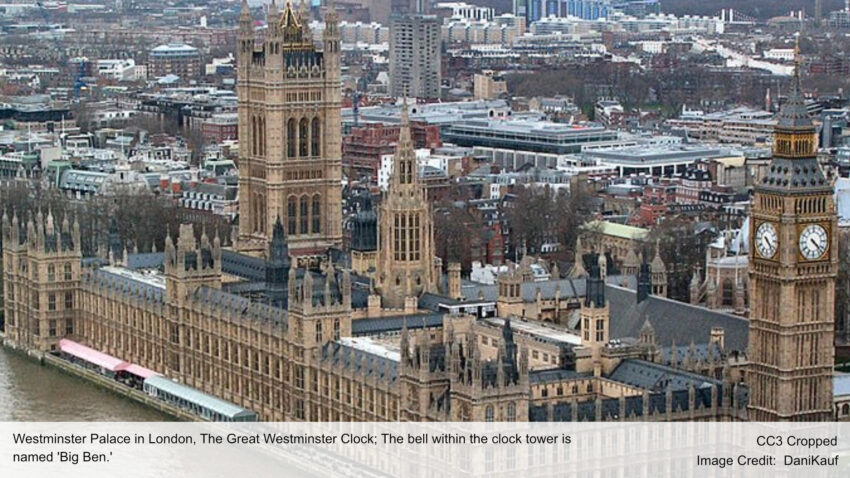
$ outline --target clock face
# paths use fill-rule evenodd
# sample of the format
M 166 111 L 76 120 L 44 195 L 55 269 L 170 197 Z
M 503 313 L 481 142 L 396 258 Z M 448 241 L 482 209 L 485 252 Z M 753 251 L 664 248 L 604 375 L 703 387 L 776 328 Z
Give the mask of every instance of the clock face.
M 828 248 L 828 235 L 826 230 L 822 225 L 813 224 L 805 227 L 799 237 L 799 248 L 803 257 L 808 260 L 814 260 L 823 256 Z
M 756 232 L 756 239 L 755 246 L 758 253 L 761 257 L 768 259 L 772 258 L 776 253 L 778 245 L 778 235 L 776 229 L 772 223 L 765 222 L 760 224 Z

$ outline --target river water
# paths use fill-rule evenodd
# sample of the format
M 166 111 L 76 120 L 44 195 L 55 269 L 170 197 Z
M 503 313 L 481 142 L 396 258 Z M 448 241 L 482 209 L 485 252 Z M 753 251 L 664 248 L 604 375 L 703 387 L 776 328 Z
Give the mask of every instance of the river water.
M 68 375 L 52 367 L 41 366 L 34 361 L 0 346 L 0 421 L 163 421 L 172 420 L 169 416 L 158 412 L 131 400 L 108 391 L 79 378 Z

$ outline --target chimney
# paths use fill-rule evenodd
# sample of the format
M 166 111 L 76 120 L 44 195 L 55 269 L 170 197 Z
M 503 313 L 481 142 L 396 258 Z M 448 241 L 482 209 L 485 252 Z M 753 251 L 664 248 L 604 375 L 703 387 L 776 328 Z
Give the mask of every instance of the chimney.
M 367 312 L 369 317 L 379 317 L 381 313 L 381 299 L 380 295 L 374 294 L 370 294 L 367 299 Z
M 415 297 L 406 297 L 404 300 L 404 314 L 413 314 L 417 313 L 418 309 L 418 299 Z
M 712 327 L 710 334 L 710 343 L 716 343 L 720 350 L 725 350 L 725 331 L 723 327 Z
M 450 298 L 458 300 L 462 298 L 461 287 L 461 263 L 453 262 L 448 265 L 448 290 Z

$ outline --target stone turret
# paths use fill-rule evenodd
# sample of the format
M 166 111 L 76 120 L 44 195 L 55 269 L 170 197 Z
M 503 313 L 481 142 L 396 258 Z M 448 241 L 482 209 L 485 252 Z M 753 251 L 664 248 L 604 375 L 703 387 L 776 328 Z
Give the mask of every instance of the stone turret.
M 241 70 L 249 67 L 253 53 L 255 40 L 253 26 L 253 20 L 247 0 L 242 0 L 241 11 L 238 23 L 237 44 L 238 42 L 237 55 L 237 62 Z
M 462 298 L 461 281 L 461 263 L 453 262 L 448 265 L 448 294 L 450 298 L 458 300 Z
M 523 282 L 521 268 L 514 263 L 508 262 L 506 268 L 507 270 L 500 273 L 497 278 L 498 289 L 497 310 L 499 316 L 506 317 L 513 315 L 522 316 L 523 302 L 522 288 Z
M 179 229 L 179 234 L 176 244 L 168 233 L 165 242 L 165 251 L 164 266 L 166 278 L 166 290 L 168 302 L 179 303 L 187 298 L 193 292 L 200 287 L 221 288 L 221 244 L 217 234 L 212 243 L 204 230 L 199 240 L 195 240 L 192 224 L 182 224 Z
M 273 227 L 273 232 L 269 247 L 266 268 L 266 287 L 267 293 L 275 304 L 285 306 L 285 298 L 288 285 L 289 271 L 291 267 L 291 260 L 283 226 L 279 215 Z
M 699 270 L 695 268 L 689 285 L 689 300 L 691 304 L 697 304 L 700 302 L 702 290 L 702 281 L 700 275 Z
M 652 294 L 655 295 L 665 297 L 667 296 L 667 289 L 668 283 L 666 266 L 661 258 L 660 249 L 660 243 L 656 241 L 656 248 L 655 255 L 651 263 L 652 285 Z
M 398 308 L 403 307 L 407 297 L 418 297 L 425 293 L 436 291 L 438 273 L 435 266 L 434 235 L 430 203 L 419 177 L 419 164 L 413 147 L 406 100 L 402 109 L 401 124 L 393 162 L 393 168 L 388 187 L 381 204 L 379 217 L 381 221 L 377 268 L 377 284 L 385 307 Z
M 583 277 L 587 276 L 587 272 L 585 269 L 583 260 L 584 250 L 582 244 L 580 236 L 576 241 L 576 247 L 574 255 L 574 264 L 570 272 L 569 277 L 574 279 Z
M 451 420 L 482 421 L 521 421 L 527 419 L 529 395 L 528 374 L 529 368 L 527 350 L 520 350 L 514 340 L 510 319 L 504 321 L 496 358 L 492 360 L 484 360 L 479 349 L 477 337 L 471 336 L 464 341 L 452 344 L 449 350 L 449 377 L 452 393 Z
M 635 276 L 639 271 L 640 263 L 637 255 L 634 249 L 630 248 L 625 259 L 624 259 L 621 271 L 622 274 L 626 276 Z
M 25 225 L 16 212 L 3 212 L 2 220 L 3 263 L 7 265 L 4 278 L 6 291 L 15 290 L 18 298 L 27 298 L 27 300 L 7 300 L 3 302 L 6 338 L 9 344 L 44 351 L 55 349 L 60 338 L 73 337 L 77 329 L 74 294 L 80 280 L 82 252 L 79 225 L 75 219 L 73 228 L 66 215 L 60 222 L 49 209 L 46 214 L 42 211 L 28 215 Z

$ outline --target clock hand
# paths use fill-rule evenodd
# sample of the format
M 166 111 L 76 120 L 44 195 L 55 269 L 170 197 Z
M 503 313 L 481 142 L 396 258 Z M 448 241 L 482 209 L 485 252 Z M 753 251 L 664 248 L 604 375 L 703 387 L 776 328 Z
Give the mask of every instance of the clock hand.
M 817 242 L 814 238 L 810 238 L 810 241 L 816 249 L 820 246 L 818 244 Z

